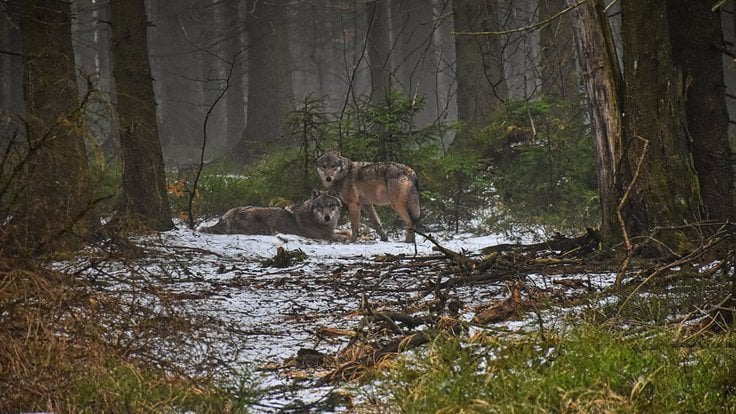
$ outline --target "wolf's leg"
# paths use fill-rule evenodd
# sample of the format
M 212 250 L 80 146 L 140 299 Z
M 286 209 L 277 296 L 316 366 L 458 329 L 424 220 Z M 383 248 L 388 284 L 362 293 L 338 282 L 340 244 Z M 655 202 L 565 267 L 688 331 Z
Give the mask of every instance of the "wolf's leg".
M 366 204 L 362 206 L 362 208 L 368 216 L 372 227 L 376 230 L 379 236 L 382 241 L 387 241 L 388 239 L 387 235 L 384 230 L 381 222 L 377 214 L 374 206 L 370 204 Z
M 361 211 L 360 205 L 357 203 L 353 204 L 348 204 L 348 213 L 350 218 L 351 224 L 351 231 L 352 233 L 350 239 L 351 242 L 355 242 L 359 234 Z
M 399 216 L 406 225 L 406 229 L 405 242 L 409 243 L 413 243 L 415 241 L 414 228 L 414 221 L 408 207 L 400 203 L 393 203 L 391 206 L 392 208 Z

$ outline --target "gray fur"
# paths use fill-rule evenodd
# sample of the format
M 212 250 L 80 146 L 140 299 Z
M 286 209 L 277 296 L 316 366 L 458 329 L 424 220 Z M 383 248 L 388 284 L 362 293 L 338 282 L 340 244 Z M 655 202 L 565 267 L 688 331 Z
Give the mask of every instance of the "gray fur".
M 324 192 L 315 191 L 309 200 L 297 205 L 286 208 L 270 207 L 237 207 L 227 211 L 215 225 L 201 229 L 202 232 L 217 234 L 261 234 L 265 235 L 278 233 L 293 234 L 309 238 L 329 240 L 338 240 L 335 229 L 342 204 L 339 198 Z
M 391 206 L 406 224 L 406 242 L 414 242 L 414 228 L 419 222 L 421 214 L 418 179 L 415 171 L 406 165 L 394 162 L 380 162 L 374 163 L 353 161 L 333 151 L 320 156 L 316 161 L 317 171 L 324 186 L 339 196 L 347 208 L 350 216 L 352 233 L 351 241 L 355 241 L 358 235 L 361 211 L 365 211 L 372 225 L 383 241 L 387 240 L 387 236 L 373 206 Z

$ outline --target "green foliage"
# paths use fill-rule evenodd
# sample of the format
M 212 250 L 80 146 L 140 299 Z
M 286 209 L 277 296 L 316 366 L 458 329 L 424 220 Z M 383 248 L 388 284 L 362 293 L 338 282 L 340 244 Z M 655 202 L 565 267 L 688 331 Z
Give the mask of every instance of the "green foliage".
M 377 161 L 397 161 L 411 166 L 419 176 L 423 214 L 422 226 L 426 228 L 439 227 L 445 229 L 452 226 L 457 230 L 461 222 L 471 219 L 482 202 L 484 192 L 480 183 L 480 159 L 473 153 L 451 153 L 444 150 L 443 139 L 452 132 L 452 126 L 438 123 L 422 129 L 414 128 L 413 116 L 423 108 L 423 98 L 406 96 L 395 90 L 390 90 L 381 102 L 359 101 L 350 107 L 345 117 L 335 121 L 323 143 L 327 149 L 341 149 L 343 155 L 356 160 Z M 387 228 L 401 228 L 402 224 L 395 215 L 379 208 L 379 214 Z
M 325 113 L 323 98 L 308 96 L 287 120 L 287 130 L 291 141 L 300 145 L 278 148 L 258 163 L 245 169 L 235 169 L 220 165 L 208 165 L 202 178 L 195 213 L 208 216 L 220 214 L 229 208 L 240 205 L 272 205 L 288 201 L 298 201 L 309 196 L 310 190 L 321 186 L 314 170 L 314 159 L 325 150 L 338 149 L 349 158 L 368 161 L 397 161 L 413 167 L 419 176 L 423 214 L 422 227 L 459 230 L 472 226 L 491 228 L 497 231 L 521 223 L 527 226 L 542 226 L 561 231 L 596 225 L 599 215 L 598 197 L 591 138 L 577 106 L 545 100 L 510 102 L 500 116 L 488 127 L 473 131 L 467 145 L 447 151 L 442 142 L 456 129 L 454 125 L 438 124 L 422 129 L 414 128 L 413 117 L 423 106 L 423 99 L 406 96 L 395 90 L 389 92 L 381 102 L 357 100 L 340 116 Z M 378 209 L 387 229 L 403 227 L 400 220 L 387 209 Z
M 319 188 L 319 183 L 311 160 L 311 167 L 305 172 L 303 155 L 299 149 L 285 149 L 271 153 L 258 162 L 244 168 L 238 168 L 223 162 L 215 162 L 205 166 L 200 177 L 193 207 L 195 217 L 210 217 L 222 214 L 229 209 L 237 206 L 256 205 L 267 206 L 288 204 L 301 201 L 308 198 L 313 188 Z M 172 206 L 180 215 L 186 212 L 186 202 L 191 193 L 191 187 L 196 171 L 180 171 L 169 177 L 169 194 Z
M 732 412 L 736 407 L 736 395 L 733 391 L 736 380 L 736 354 L 731 349 L 736 343 L 736 336 L 709 338 L 683 346 L 670 332 L 654 329 L 634 336 L 607 326 L 584 324 L 564 335 L 541 341 L 530 338 L 510 339 L 479 337 L 469 340 L 440 336 L 422 353 L 407 357 L 387 374 L 379 378 L 379 393 L 388 396 L 389 411 L 408 413 L 447 412 L 679 412 Z
M 443 177 L 460 168 L 467 172 L 473 169 L 456 158 L 450 158 L 445 166 L 439 135 L 447 132 L 447 128 L 436 126 L 422 130 L 414 130 L 412 116 L 424 105 L 421 100 L 409 98 L 393 91 L 378 105 L 363 100 L 351 107 L 343 118 L 331 117 L 324 113 L 323 98 L 306 97 L 299 109 L 291 113 L 287 121 L 287 129 L 290 140 L 300 144 L 294 147 L 279 147 L 254 165 L 244 168 L 238 168 L 218 162 L 206 166 L 201 177 L 195 203 L 195 215 L 204 216 L 218 215 L 232 207 L 246 205 L 270 205 L 301 201 L 308 198 L 313 188 L 322 188 L 314 167 L 314 161 L 318 154 L 326 150 L 341 149 L 343 154 L 354 159 L 375 161 L 386 160 L 398 161 L 413 166 L 419 175 L 424 208 L 440 212 L 439 217 L 454 209 L 454 205 L 446 202 L 446 193 L 456 193 L 456 187 L 446 185 Z M 193 172 L 184 172 L 170 178 L 169 188 L 174 208 L 181 212 L 193 177 Z M 387 228 L 403 228 L 400 220 L 388 211 L 379 211 Z
M 477 212 L 485 206 L 485 201 L 488 197 L 485 178 L 482 169 L 482 160 L 477 153 L 466 151 L 453 151 L 426 159 L 420 160 L 417 168 L 423 184 L 423 202 L 432 212 L 433 216 L 428 218 L 431 224 L 459 232 L 462 223 L 466 225 L 475 219 Z
M 305 97 L 301 106 L 296 110 L 291 112 L 288 116 L 286 124 L 287 135 L 291 136 L 293 141 L 298 142 L 304 162 L 303 167 L 305 176 L 309 175 L 309 171 L 313 169 L 313 160 L 317 158 L 322 149 L 322 141 L 327 132 L 330 127 L 330 122 L 325 110 L 324 98 L 318 98 L 310 95 Z
M 116 208 L 118 199 L 122 192 L 122 172 L 118 165 L 100 161 L 99 156 L 95 162 L 90 164 L 92 180 L 95 184 L 94 186 L 95 192 L 94 200 L 100 200 L 96 208 L 102 212 L 109 212 Z
M 472 146 L 482 154 L 490 173 L 496 208 L 487 222 L 492 226 L 497 226 L 505 220 L 545 226 L 558 230 L 566 230 L 595 225 L 599 219 L 599 207 L 593 145 L 589 130 L 582 122 L 583 118 L 578 107 L 570 104 L 541 99 L 533 101 L 508 102 L 504 110 L 489 127 L 472 132 Z
M 382 102 L 373 102 L 366 100 L 359 101 L 350 107 L 344 121 L 340 126 L 341 134 L 347 136 L 347 139 L 338 138 L 337 146 L 341 148 L 346 155 L 369 161 L 398 161 L 410 164 L 428 146 L 433 146 L 437 144 L 437 137 L 432 134 L 432 129 L 418 130 L 414 129 L 413 116 L 422 109 L 424 105 L 423 99 L 404 95 L 396 90 L 389 90 Z

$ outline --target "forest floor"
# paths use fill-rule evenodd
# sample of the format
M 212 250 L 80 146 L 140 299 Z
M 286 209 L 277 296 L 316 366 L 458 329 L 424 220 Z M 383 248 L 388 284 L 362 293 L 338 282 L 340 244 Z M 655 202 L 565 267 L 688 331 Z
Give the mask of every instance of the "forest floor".
M 549 244 L 515 244 L 501 236 L 439 235 L 417 236 L 417 244 L 363 240 L 353 244 L 319 242 L 293 236 L 210 235 L 180 227 L 174 230 L 137 239 L 115 251 L 93 249 L 86 255 L 56 265 L 65 271 L 86 277 L 95 287 L 126 302 L 127 313 L 109 329 L 110 339 L 127 347 L 134 356 L 164 364 L 169 371 L 211 377 L 246 389 L 256 387 L 261 393 L 250 409 L 254 412 L 345 412 L 356 394 L 343 389 L 350 379 L 390 354 L 428 342 L 431 330 L 486 331 L 499 336 L 527 330 L 560 328 L 566 317 L 575 313 L 581 296 L 594 297 L 612 286 L 615 276 L 601 260 L 587 260 L 563 253 L 592 247 L 590 239 L 559 239 Z

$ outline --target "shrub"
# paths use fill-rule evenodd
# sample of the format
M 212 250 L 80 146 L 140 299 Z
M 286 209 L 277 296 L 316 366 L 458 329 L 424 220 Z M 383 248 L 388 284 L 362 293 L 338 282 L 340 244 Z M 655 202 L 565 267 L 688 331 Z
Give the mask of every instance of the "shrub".
M 539 225 L 561 231 L 585 227 L 594 227 L 599 219 L 599 205 L 592 138 L 578 106 L 562 102 L 541 99 L 533 101 L 509 102 L 493 123 L 487 127 L 473 132 L 472 137 L 473 147 L 481 153 L 489 173 L 490 187 L 495 200 L 495 207 L 486 221 L 492 227 L 499 226 L 506 222 L 520 222 L 532 225 Z

